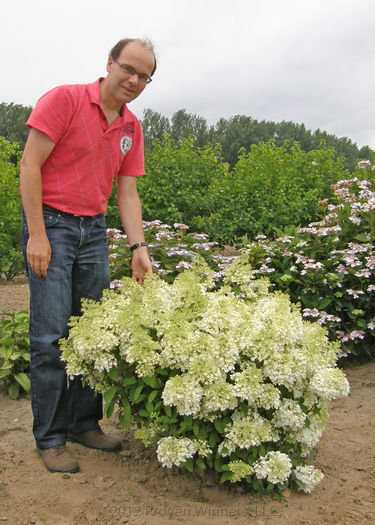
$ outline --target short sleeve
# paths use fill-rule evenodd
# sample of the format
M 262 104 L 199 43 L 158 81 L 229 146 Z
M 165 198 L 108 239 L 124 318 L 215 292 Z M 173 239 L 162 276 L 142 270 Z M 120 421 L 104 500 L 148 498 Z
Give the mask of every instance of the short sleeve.
M 120 167 L 119 175 L 126 176 L 140 176 L 145 174 L 144 161 L 144 145 L 142 129 L 136 117 L 132 115 L 134 120 L 134 133 L 130 150 L 126 153 Z
M 29 118 L 26 123 L 27 127 L 37 129 L 45 134 L 56 144 L 65 134 L 71 120 L 74 110 L 72 98 L 67 86 L 60 86 L 48 92 L 39 99 Z

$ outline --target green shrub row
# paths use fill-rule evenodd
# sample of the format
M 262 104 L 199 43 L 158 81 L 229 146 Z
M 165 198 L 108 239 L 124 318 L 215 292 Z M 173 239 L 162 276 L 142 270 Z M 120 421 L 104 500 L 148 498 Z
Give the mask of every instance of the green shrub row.
M 250 240 L 260 233 L 273 237 L 290 226 L 305 226 L 324 217 L 317 201 L 332 196 L 330 185 L 348 177 L 341 160 L 335 158 L 335 150 L 323 148 L 306 153 L 296 144 L 277 147 L 273 141 L 252 146 L 248 153 L 242 149 L 232 171 L 223 160 L 220 147 L 210 145 L 200 148 L 194 147 L 194 137 L 185 138 L 178 144 L 167 135 L 161 140 L 156 140 L 153 149 L 146 151 L 146 176 L 139 179 L 138 186 L 143 208 L 144 220 L 151 221 L 158 219 L 169 224 L 178 223 L 188 224 L 191 230 L 208 234 L 211 240 L 224 244 L 232 243 L 246 234 Z M 9 280 L 23 270 L 23 262 L 19 243 L 21 223 L 21 205 L 18 189 L 19 182 L 18 167 L 13 161 L 21 156 L 17 146 L 0 137 L 0 180 L 1 184 L 0 205 L 0 273 Z M 120 228 L 115 185 L 106 214 L 108 227 Z
M 21 216 L 21 200 L 18 192 L 19 182 L 19 171 L 18 164 L 21 153 L 18 144 L 8 142 L 5 138 L 0 136 L 0 275 L 7 279 L 11 279 L 23 270 L 23 258 L 21 250 L 20 241 L 22 219 Z
M 306 153 L 296 144 L 277 147 L 273 141 L 252 146 L 250 152 L 240 150 L 238 161 L 232 171 L 222 158 L 220 146 L 208 145 L 202 148 L 194 147 L 194 137 L 184 139 L 178 144 L 167 135 L 161 140 L 156 140 L 152 151 L 146 151 L 146 176 L 139 179 L 138 186 L 143 208 L 144 220 L 151 221 L 156 218 L 171 224 L 176 222 L 188 224 L 192 231 L 207 233 L 212 241 L 230 243 L 246 234 L 251 240 L 259 233 L 275 236 L 277 232 L 292 225 L 305 226 L 310 222 L 322 219 L 322 212 L 318 205 L 318 200 L 331 196 L 330 185 L 349 176 L 340 159 L 335 159 L 334 149 L 323 148 Z M 116 197 L 114 192 L 109 203 L 108 226 L 117 228 L 121 226 L 116 212 Z

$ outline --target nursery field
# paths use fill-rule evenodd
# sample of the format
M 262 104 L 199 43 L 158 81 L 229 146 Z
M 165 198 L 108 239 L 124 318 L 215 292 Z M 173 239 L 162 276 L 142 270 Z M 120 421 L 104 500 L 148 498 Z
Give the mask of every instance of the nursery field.
M 50 474 L 45 469 L 37 455 L 31 430 L 31 409 L 28 395 L 13 402 L 0 391 L 0 522 L 11 525 L 97 525 L 126 524 L 153 525 L 185 523 L 222 525 L 235 524 L 315 525 L 320 524 L 345 525 L 369 525 L 375 523 L 375 437 L 373 426 L 375 415 L 375 363 L 350 365 L 344 369 L 351 387 L 350 396 L 333 402 L 325 432 L 318 445 L 314 463 L 326 476 L 311 494 L 285 491 L 283 501 L 275 500 L 223 485 L 218 486 L 208 479 L 203 482 L 188 473 L 161 467 L 153 453 L 132 437 L 131 432 L 125 432 L 119 428 L 115 420 L 104 420 L 102 426 L 109 433 L 123 439 L 123 450 L 118 454 L 109 454 L 84 448 L 77 444 L 68 444 L 70 451 L 80 462 L 81 472 L 72 475 Z M 28 286 L 24 280 L 20 279 L 12 283 L 0 282 L 0 311 L 28 310 Z

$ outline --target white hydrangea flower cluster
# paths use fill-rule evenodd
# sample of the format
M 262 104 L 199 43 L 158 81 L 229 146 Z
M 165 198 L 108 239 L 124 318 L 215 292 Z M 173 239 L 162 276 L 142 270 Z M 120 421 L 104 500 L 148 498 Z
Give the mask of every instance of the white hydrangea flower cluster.
M 302 451 L 301 456 L 306 457 L 317 444 L 322 436 L 328 415 L 327 408 L 326 410 L 323 405 L 319 414 L 314 414 L 309 417 L 309 425 L 302 428 L 296 432 L 290 432 L 288 436 L 288 441 L 292 442 L 296 442 L 300 443 L 302 447 Z
M 260 396 L 262 392 L 263 382 L 263 375 L 261 369 L 257 368 L 254 363 L 251 362 L 246 364 L 245 368 L 240 372 L 236 372 L 230 375 L 234 383 L 233 389 L 236 396 L 243 400 L 250 401 L 253 405 Z
M 238 405 L 238 400 L 231 384 L 222 381 L 209 385 L 204 391 L 204 395 L 200 411 L 200 415 L 204 414 L 206 419 L 210 420 L 215 419 L 215 415 L 210 417 L 210 414 L 216 414 L 221 411 L 228 410 L 234 410 Z
M 292 462 L 287 454 L 277 451 L 269 452 L 263 457 L 256 461 L 254 465 L 254 471 L 259 479 L 265 479 L 272 484 L 283 483 L 287 481 L 292 471 Z
M 135 438 L 140 440 L 145 446 L 151 445 L 158 437 L 161 428 L 159 422 L 152 422 L 148 425 L 144 425 L 136 430 L 135 429 L 134 436 Z
M 284 429 L 285 431 L 298 430 L 304 427 L 306 419 L 306 415 L 302 410 L 300 405 L 298 402 L 291 399 L 283 399 L 279 407 L 275 412 L 272 421 L 275 427 Z
M 233 478 L 232 476 L 231 482 L 234 483 L 249 476 L 253 473 L 254 468 L 250 465 L 241 460 L 235 460 L 237 461 L 233 461 L 228 464 L 229 469 L 233 474 Z
M 343 371 L 337 368 L 325 368 L 317 371 L 310 380 L 309 389 L 315 394 L 323 399 L 331 401 L 337 398 L 347 396 L 349 392 L 349 385 L 345 379 Z
M 349 386 L 345 376 L 336 366 L 339 344 L 329 342 L 325 328 L 303 319 L 300 311 L 283 293 L 269 293 L 266 279 L 253 280 L 250 268 L 237 257 L 227 269 L 220 289 L 215 289 L 214 273 L 197 257 L 192 264 L 194 269 L 181 273 L 171 285 L 157 277 L 147 280 L 144 286 L 125 278 L 121 289 L 105 291 L 101 303 L 84 302 L 82 317 L 72 320 L 69 337 L 61 343 L 62 356 L 70 376 L 82 374 L 91 386 L 102 392 L 108 381 L 108 372 L 119 364 L 124 370 L 124 363 L 135 369 L 138 378 L 152 376 L 157 368 L 169 371 L 169 376 L 161 384 L 160 396 L 165 406 L 175 407 L 180 417 L 195 417 L 199 424 L 213 424 L 225 415 L 227 421 L 215 448 L 223 458 L 242 450 L 273 442 L 275 449 L 285 443 L 301 447 L 306 456 L 320 439 L 326 421 L 328 404 L 332 400 L 349 394 Z M 164 466 L 179 465 L 204 448 L 182 435 L 178 438 L 162 437 L 158 443 L 158 458 Z M 274 452 L 261 459 L 253 466 L 257 476 L 278 483 L 285 478 L 288 467 L 287 455 Z M 236 465 L 235 478 L 240 475 L 240 464 Z M 145 431 L 145 438 L 158 437 Z M 207 454 L 213 451 L 207 444 Z
M 123 307 L 127 301 L 125 297 L 121 298 L 120 305 L 116 297 L 108 294 L 107 297 L 106 307 L 103 311 L 100 304 L 87 299 L 83 301 L 83 308 L 87 313 L 83 324 L 80 317 L 72 318 L 70 322 L 71 332 L 75 336 L 68 340 L 61 340 L 61 347 L 66 363 L 66 368 L 68 376 L 72 378 L 76 375 L 81 375 L 87 373 L 87 364 L 91 363 L 96 372 L 102 373 L 105 370 L 109 370 L 118 363 L 112 349 L 117 347 L 119 343 L 119 338 L 115 328 L 117 324 L 119 308 Z M 88 375 L 87 379 L 89 383 L 94 389 L 97 383 L 92 383 L 93 378 Z
M 311 493 L 324 477 L 322 471 L 310 465 L 300 465 L 294 468 L 290 459 L 287 454 L 276 451 L 268 453 L 255 462 L 253 466 L 241 460 L 236 460 L 228 463 L 229 470 L 233 473 L 231 482 L 234 483 L 246 478 L 255 472 L 258 479 L 264 479 L 273 484 L 287 482 L 291 475 L 294 475 L 300 489 L 307 493 Z
M 193 457 L 197 450 L 197 444 L 193 441 L 187 438 L 175 438 L 171 436 L 159 439 L 157 450 L 157 456 L 159 461 L 162 465 L 170 468 L 173 466 L 179 466 L 188 459 Z
M 256 404 L 258 408 L 262 408 L 266 410 L 279 408 L 280 404 L 280 391 L 277 387 L 270 384 L 262 384 L 258 399 L 257 398 Z
M 302 465 L 296 467 L 294 471 L 294 475 L 299 482 L 303 491 L 307 493 L 311 493 L 324 477 L 324 474 L 318 469 L 313 466 Z
M 190 374 L 185 374 L 183 375 L 177 375 L 168 379 L 165 385 L 162 396 L 165 405 L 170 406 L 175 406 L 181 415 L 198 415 L 200 408 L 200 403 L 203 393 L 203 389 Z
M 236 410 L 232 416 L 232 421 L 225 429 L 225 437 L 218 449 L 222 456 L 228 456 L 238 448 L 243 449 L 247 449 L 254 446 L 258 446 L 265 442 L 277 441 L 279 436 L 276 430 L 272 426 L 271 422 L 261 416 L 255 411 L 245 416 Z

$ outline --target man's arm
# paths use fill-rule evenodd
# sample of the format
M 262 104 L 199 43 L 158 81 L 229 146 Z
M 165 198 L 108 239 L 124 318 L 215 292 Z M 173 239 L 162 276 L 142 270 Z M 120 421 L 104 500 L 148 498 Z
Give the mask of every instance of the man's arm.
M 21 162 L 20 169 L 20 182 L 21 196 L 28 227 L 29 235 L 26 252 L 27 260 L 31 268 L 39 277 L 47 275 L 47 271 L 51 256 L 51 249 L 46 233 L 42 210 L 42 183 L 41 168 L 44 163 L 52 151 L 55 145 L 48 136 L 40 132 L 35 129 L 31 129 L 25 148 Z
M 142 216 L 141 205 L 136 186 L 136 177 L 126 176 L 118 176 L 118 206 L 121 220 L 127 235 L 130 246 L 134 244 L 145 240 L 142 222 Z M 132 252 L 132 278 L 139 281 L 143 284 L 146 273 L 152 273 L 152 267 L 146 247 L 140 247 Z

